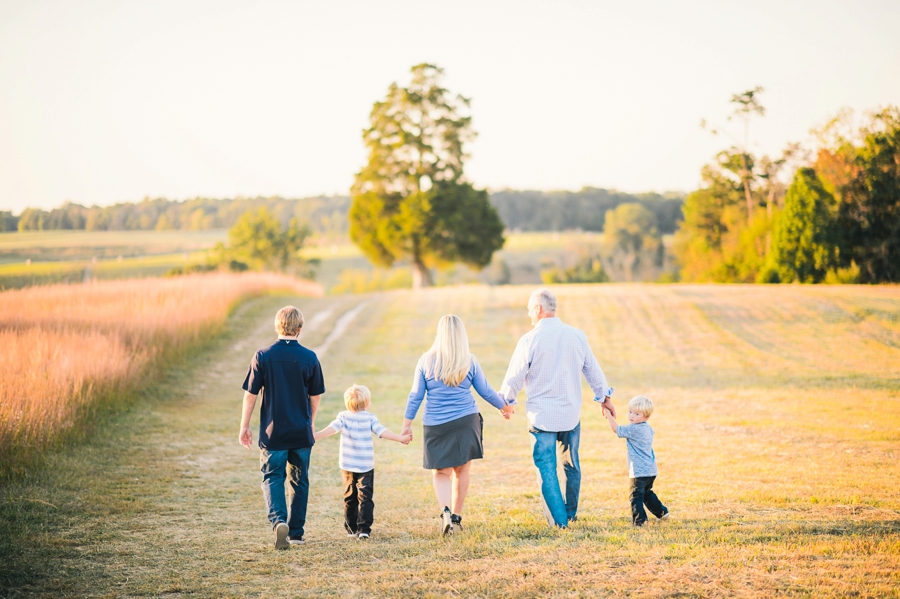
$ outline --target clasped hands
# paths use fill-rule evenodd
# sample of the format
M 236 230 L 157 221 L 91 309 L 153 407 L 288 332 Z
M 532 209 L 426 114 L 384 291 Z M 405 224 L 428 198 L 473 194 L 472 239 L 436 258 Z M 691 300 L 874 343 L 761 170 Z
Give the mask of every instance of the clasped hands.
M 399 434 L 405 439 L 400 441 L 402 444 L 407 445 L 413 440 L 413 435 L 411 426 L 403 426 Z
M 515 412 L 515 406 L 511 404 L 506 404 L 503 408 L 498 410 L 498 411 L 505 419 L 509 420 Z

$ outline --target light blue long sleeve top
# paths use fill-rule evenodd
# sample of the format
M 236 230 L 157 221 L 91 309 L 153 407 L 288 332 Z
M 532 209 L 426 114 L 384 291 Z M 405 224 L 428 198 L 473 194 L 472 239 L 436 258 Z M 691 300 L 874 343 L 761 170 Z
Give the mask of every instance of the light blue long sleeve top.
M 427 426 L 439 425 L 468 415 L 480 412 L 471 391 L 473 387 L 478 394 L 496 408 L 501 409 L 507 404 L 487 381 L 481 368 L 474 355 L 467 376 L 455 387 L 448 386 L 441 380 L 429 375 L 429 360 L 434 358 L 426 354 L 421 357 L 417 364 L 412 386 L 407 403 L 405 418 L 413 421 L 424 399 L 425 405 L 423 424 Z

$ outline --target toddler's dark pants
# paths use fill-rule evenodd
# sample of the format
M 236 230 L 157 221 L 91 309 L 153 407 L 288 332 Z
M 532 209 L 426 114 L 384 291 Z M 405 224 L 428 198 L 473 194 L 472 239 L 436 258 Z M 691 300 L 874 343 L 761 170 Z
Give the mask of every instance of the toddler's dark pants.
M 370 534 L 374 516 L 373 492 L 374 488 L 374 469 L 367 472 L 361 473 L 351 472 L 343 470 L 345 527 L 349 534 L 363 533 Z
M 631 507 L 633 523 L 639 526 L 644 524 L 647 520 L 647 515 L 644 509 L 644 504 L 656 518 L 661 518 L 668 510 L 660 501 L 656 494 L 652 490 L 652 486 L 655 480 L 656 476 L 650 476 L 646 477 L 636 477 L 631 479 Z

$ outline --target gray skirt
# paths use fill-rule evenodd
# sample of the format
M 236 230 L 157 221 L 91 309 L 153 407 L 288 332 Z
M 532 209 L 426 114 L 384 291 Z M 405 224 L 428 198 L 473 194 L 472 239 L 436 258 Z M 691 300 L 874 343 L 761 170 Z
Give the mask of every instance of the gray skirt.
M 429 426 L 423 426 L 424 450 L 423 465 L 424 469 L 437 469 L 454 467 L 463 465 L 474 459 L 483 459 L 483 419 L 480 413 L 474 413 L 439 425 Z

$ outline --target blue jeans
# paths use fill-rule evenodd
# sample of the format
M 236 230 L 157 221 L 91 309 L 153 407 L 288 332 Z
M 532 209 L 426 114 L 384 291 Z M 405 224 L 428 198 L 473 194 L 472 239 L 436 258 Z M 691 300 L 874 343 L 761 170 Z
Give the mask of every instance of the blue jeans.
M 532 435 L 533 460 L 537 470 L 538 482 L 541 488 L 545 514 L 548 524 L 566 528 L 569 521 L 576 519 L 580 489 L 581 473 L 578 452 L 580 437 L 580 422 L 572 431 L 548 432 L 530 426 L 529 431 Z M 563 497 L 557 472 L 557 444 L 561 448 L 565 480 L 565 500 Z
M 268 511 L 268 518 L 273 527 L 279 522 L 287 522 L 290 538 L 303 538 L 309 491 L 309 469 L 311 448 L 286 450 L 271 450 L 261 449 L 260 460 L 260 467 L 263 477 L 262 488 Z M 285 490 L 285 480 L 290 482 L 290 517 L 288 511 Z

